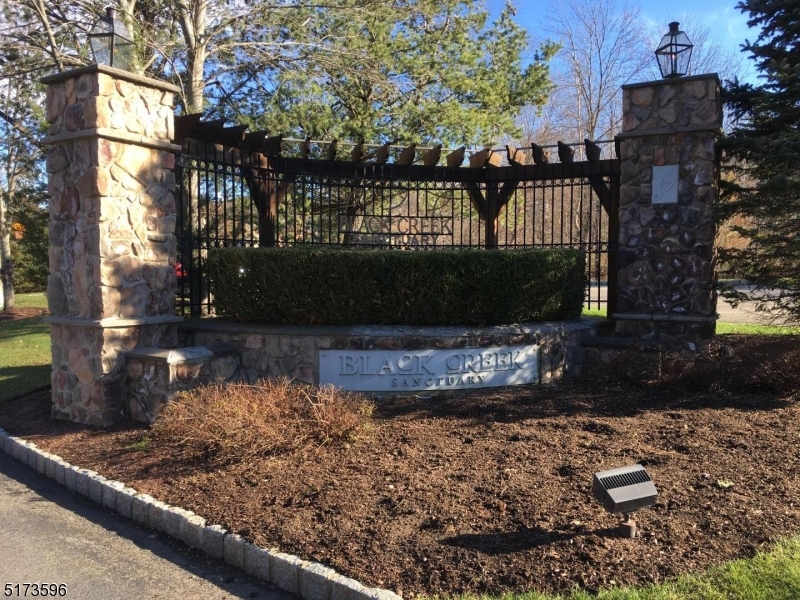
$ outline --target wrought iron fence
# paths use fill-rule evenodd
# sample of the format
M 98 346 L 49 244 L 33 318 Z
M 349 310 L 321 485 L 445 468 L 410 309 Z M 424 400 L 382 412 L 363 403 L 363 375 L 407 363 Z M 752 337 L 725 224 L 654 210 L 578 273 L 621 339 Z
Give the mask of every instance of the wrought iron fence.
M 598 309 L 606 306 L 605 286 L 613 283 L 614 243 L 619 234 L 616 221 L 619 178 L 619 161 L 606 160 L 476 169 L 343 162 L 257 155 L 186 139 L 178 163 L 178 232 L 181 292 L 177 303 L 181 314 L 197 316 L 211 312 L 205 260 L 209 249 L 230 246 L 254 247 L 259 246 L 326 245 L 395 248 L 399 250 L 433 250 L 443 248 L 478 247 L 490 249 L 558 247 L 580 248 L 586 252 L 589 283 L 585 304 Z

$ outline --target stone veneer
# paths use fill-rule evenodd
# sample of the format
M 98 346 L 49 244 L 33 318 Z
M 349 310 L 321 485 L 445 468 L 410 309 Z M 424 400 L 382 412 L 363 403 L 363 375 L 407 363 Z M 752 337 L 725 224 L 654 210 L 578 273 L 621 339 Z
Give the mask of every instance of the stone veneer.
M 656 339 L 679 347 L 713 334 L 716 316 L 713 204 L 718 196 L 719 163 L 717 159 L 716 138 L 721 133 L 722 115 L 721 91 L 718 76 L 711 74 L 634 84 L 623 86 L 623 132 L 616 137 L 621 161 L 620 224 L 618 264 L 617 331 L 647 339 Z M 670 204 L 651 204 L 652 166 L 679 165 L 678 203 Z
M 136 421 L 153 422 L 163 406 L 180 392 L 214 382 L 237 381 L 252 383 L 265 378 L 283 376 L 309 384 L 318 382 L 318 351 L 331 349 L 382 350 L 406 350 L 472 348 L 526 344 L 540 344 L 539 379 L 544 384 L 581 373 L 583 361 L 581 344 L 597 335 L 597 320 L 591 319 L 576 321 L 487 328 L 363 326 L 355 327 L 303 326 L 265 326 L 210 319 L 196 319 L 180 326 L 185 347 L 177 350 L 164 350 L 141 347 L 129 352 L 124 387 L 126 414 Z
M 139 346 L 174 347 L 177 343 L 175 305 L 176 216 L 174 163 L 177 146 L 172 145 L 174 86 L 107 67 L 94 65 L 45 78 L 48 136 L 42 141 L 50 147 L 47 154 L 48 190 L 50 198 L 48 303 L 51 317 L 53 416 L 96 425 L 107 425 L 120 418 L 121 380 L 124 352 Z

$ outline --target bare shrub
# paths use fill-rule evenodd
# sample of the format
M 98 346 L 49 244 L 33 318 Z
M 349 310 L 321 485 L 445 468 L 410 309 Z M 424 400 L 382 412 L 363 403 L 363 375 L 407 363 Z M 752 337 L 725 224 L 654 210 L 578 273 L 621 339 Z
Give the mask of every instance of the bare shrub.
M 214 384 L 183 393 L 163 410 L 152 429 L 154 442 L 175 446 L 187 453 L 223 461 L 239 461 L 251 456 L 262 456 L 286 453 L 308 447 L 353 441 L 366 429 L 374 408 L 371 402 L 360 396 L 342 392 L 331 386 L 318 387 L 294 383 L 284 377 L 274 380 L 265 380 L 254 385 L 241 383 L 225 384 Z

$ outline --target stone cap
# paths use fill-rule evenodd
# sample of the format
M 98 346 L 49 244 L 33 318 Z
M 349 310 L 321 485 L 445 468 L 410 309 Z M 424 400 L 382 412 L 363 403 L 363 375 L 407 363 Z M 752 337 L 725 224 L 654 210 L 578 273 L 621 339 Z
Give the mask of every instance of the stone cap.
M 181 93 L 181 88 L 167 82 L 143 76 L 138 74 L 104 65 L 94 64 L 57 73 L 45 77 L 40 80 L 41 83 L 48 85 L 56 83 L 85 74 L 98 73 L 102 73 L 110 76 L 115 79 L 118 79 L 168 92 L 177 93 Z
M 183 330 L 190 331 L 277 335 L 304 336 L 350 336 L 373 337 L 461 337 L 563 331 L 581 331 L 595 327 L 603 318 L 583 317 L 573 320 L 515 324 L 502 326 L 412 326 L 378 325 L 341 326 L 323 325 L 275 325 L 246 323 L 216 318 L 201 318 L 184 321 L 178 327 Z
M 678 83 L 682 83 L 700 80 L 715 79 L 721 87 L 721 82 L 718 73 L 708 73 L 681 77 L 669 78 L 664 78 L 650 81 L 625 84 L 620 87 L 623 90 L 635 89 L 645 87 L 650 87 L 660 85 L 668 85 Z
M 166 349 L 150 347 L 139 347 L 127 353 L 128 358 L 135 358 L 148 360 L 156 362 L 164 362 L 170 364 L 213 358 L 215 354 L 213 351 L 203 346 L 191 346 L 187 347 L 174 349 Z
M 101 319 L 95 319 L 50 315 L 42 317 L 42 321 L 49 324 L 85 327 L 102 328 L 125 328 L 144 325 L 159 325 L 183 322 L 183 317 L 171 315 L 151 316 L 126 318 L 114 317 L 108 317 Z

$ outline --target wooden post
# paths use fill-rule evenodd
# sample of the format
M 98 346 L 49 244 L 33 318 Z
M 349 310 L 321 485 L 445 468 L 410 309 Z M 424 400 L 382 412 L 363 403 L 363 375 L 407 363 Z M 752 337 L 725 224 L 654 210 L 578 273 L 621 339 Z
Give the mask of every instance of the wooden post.
M 487 209 L 485 219 L 485 249 L 496 249 L 498 245 L 498 216 L 499 212 L 498 201 L 498 194 L 499 182 L 495 181 L 487 181 L 486 200 Z

